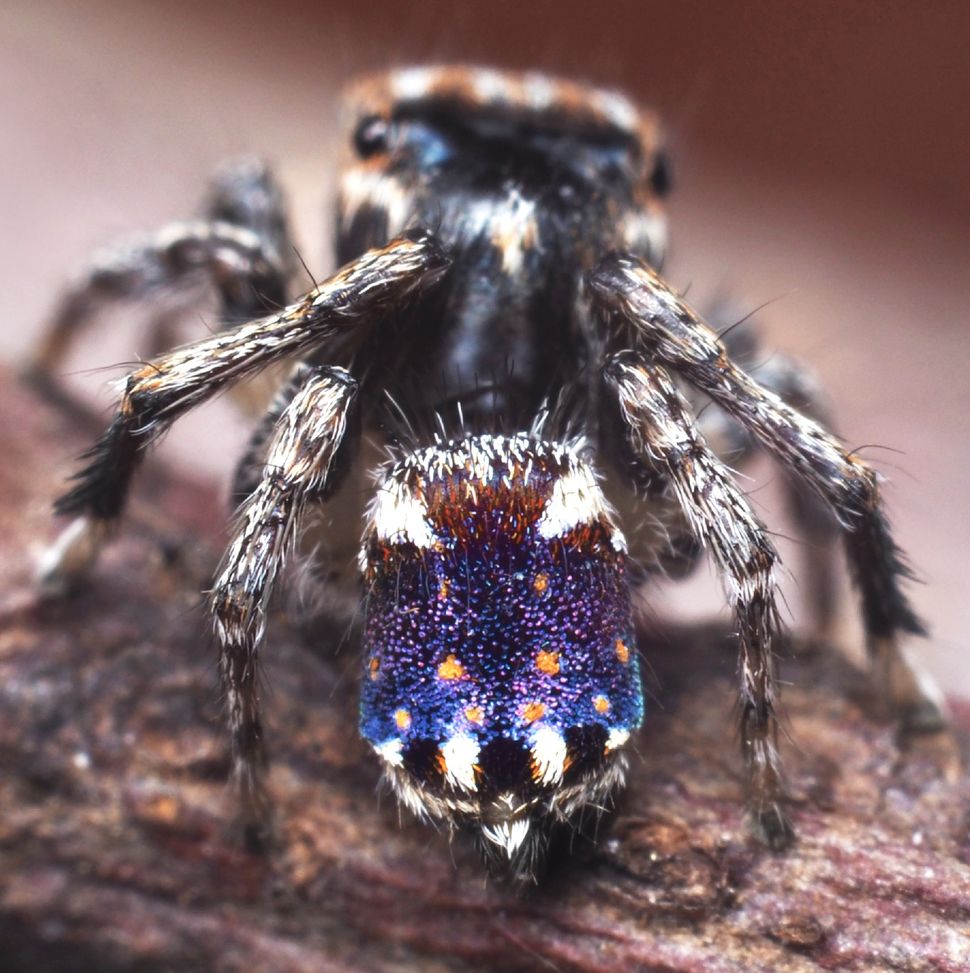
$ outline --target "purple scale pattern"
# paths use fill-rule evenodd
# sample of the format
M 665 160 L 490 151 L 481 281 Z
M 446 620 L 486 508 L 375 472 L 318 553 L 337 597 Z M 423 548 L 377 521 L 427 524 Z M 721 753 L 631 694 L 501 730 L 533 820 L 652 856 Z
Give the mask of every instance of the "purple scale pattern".
M 543 789 L 529 751 L 540 727 L 556 729 L 567 742 L 565 783 L 603 764 L 611 730 L 636 730 L 643 718 L 643 704 L 625 556 L 613 543 L 615 529 L 602 514 L 553 538 L 543 537 L 537 526 L 556 479 L 580 461 L 571 455 L 545 453 L 534 444 L 526 479 L 521 463 L 500 455 L 485 473 L 442 464 L 396 472 L 427 505 L 427 518 L 437 542 L 428 547 L 380 541 L 372 531 L 365 539 L 368 587 L 361 720 L 362 735 L 376 747 L 400 739 L 404 767 L 421 787 L 447 789 L 440 747 L 455 734 L 471 736 L 480 746 L 475 781 L 480 796 L 512 789 L 522 794 Z

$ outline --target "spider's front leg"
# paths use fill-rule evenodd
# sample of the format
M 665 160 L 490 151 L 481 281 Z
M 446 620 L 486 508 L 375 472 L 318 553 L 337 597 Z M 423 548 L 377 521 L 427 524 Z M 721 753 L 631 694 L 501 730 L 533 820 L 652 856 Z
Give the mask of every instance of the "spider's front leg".
M 235 531 L 212 591 L 211 608 L 220 650 L 221 671 L 226 694 L 232 745 L 232 781 L 239 798 L 244 834 L 250 843 L 259 843 L 267 822 L 270 808 L 263 783 L 265 764 L 258 704 L 258 648 L 264 634 L 267 607 L 274 581 L 298 533 L 306 503 L 325 501 L 336 488 L 347 464 L 337 460 L 358 385 L 344 369 L 322 367 L 301 371 L 302 385 L 276 420 L 266 453 L 262 476 L 239 510 Z
M 926 632 L 904 592 L 901 582 L 911 575 L 893 538 L 883 506 L 875 472 L 857 457 L 847 452 L 831 434 L 743 372 L 730 360 L 720 339 L 698 316 L 651 268 L 634 256 L 614 254 L 604 260 L 586 279 L 594 304 L 608 315 L 620 318 L 631 331 L 637 346 L 648 356 L 669 366 L 740 422 L 770 452 L 830 506 L 842 525 L 850 570 L 861 595 L 868 651 L 903 730 L 938 729 L 945 724 L 942 701 L 935 685 L 912 669 L 898 642 L 903 633 L 922 635 Z
M 778 557 L 763 527 L 730 474 L 702 438 L 686 404 L 663 369 L 628 351 L 615 356 L 606 365 L 605 377 L 616 396 L 633 453 L 664 471 L 694 536 L 710 550 L 724 579 L 726 593 L 737 615 L 739 636 L 742 750 L 748 774 L 748 805 L 753 827 L 770 846 L 779 850 L 791 843 L 793 831 L 781 804 L 783 784 L 778 751 L 772 647 L 777 629 L 774 569 Z
M 244 452 L 236 464 L 230 484 L 229 498 L 232 510 L 238 508 L 259 485 L 265 467 L 268 448 L 280 418 L 304 385 L 313 371 L 313 366 L 305 362 L 299 362 L 289 373 L 266 408 L 262 416 L 250 433 Z
M 129 374 L 114 420 L 86 457 L 90 462 L 75 476 L 76 486 L 55 503 L 57 513 L 76 517 L 47 554 L 41 565 L 40 586 L 53 595 L 70 587 L 91 568 L 108 533 L 121 514 L 133 475 L 146 449 L 184 412 L 274 363 L 300 357 L 333 341 L 357 338 L 366 327 L 391 312 L 414 291 L 433 285 L 448 267 L 449 259 L 435 237 L 425 231 L 411 231 L 381 248 L 369 251 L 294 303 L 275 314 L 180 348 Z

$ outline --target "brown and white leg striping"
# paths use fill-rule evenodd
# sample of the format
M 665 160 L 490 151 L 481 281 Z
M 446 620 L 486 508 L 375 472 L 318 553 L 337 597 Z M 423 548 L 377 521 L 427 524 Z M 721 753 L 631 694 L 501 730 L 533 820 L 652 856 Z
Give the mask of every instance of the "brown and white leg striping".
M 783 786 L 774 709 L 775 697 L 773 647 L 778 628 L 774 571 L 778 557 L 766 531 L 728 471 L 704 442 L 685 402 L 663 369 L 630 352 L 614 356 L 607 365 L 606 378 L 617 397 L 632 449 L 664 467 L 672 489 L 693 532 L 710 551 L 718 567 L 738 622 L 742 749 L 749 779 L 748 806 L 754 826 L 773 848 L 788 846 L 794 835 L 782 806 Z
M 946 723 L 941 694 L 909 664 L 898 641 L 903 633 L 924 635 L 925 629 L 906 596 L 901 583 L 912 575 L 893 537 L 882 502 L 876 473 L 862 460 L 845 450 L 835 437 L 746 374 L 731 361 L 721 340 L 652 268 L 634 256 L 614 254 L 604 260 L 585 281 L 595 307 L 624 325 L 644 355 L 667 364 L 741 423 L 793 475 L 806 484 L 831 508 L 842 526 L 849 567 L 861 596 L 869 656 L 885 693 L 904 730 L 938 729 Z
M 100 540 L 121 514 L 133 476 L 146 449 L 182 414 L 205 400 L 280 361 L 301 357 L 334 339 L 350 336 L 379 320 L 389 306 L 394 306 L 412 291 L 431 286 L 446 269 L 449 260 L 433 235 L 416 230 L 360 257 L 282 311 L 185 346 L 159 358 L 129 375 L 113 423 L 86 456 L 89 462 L 75 477 L 76 485 L 55 503 L 57 513 L 84 518 L 92 527 L 68 528 Z M 48 586 L 59 589 L 71 587 L 95 561 L 97 544 L 91 556 L 84 560 L 66 557 L 46 564 Z
M 239 510 L 235 531 L 214 585 L 209 604 L 220 649 L 220 665 L 226 696 L 232 747 L 232 781 L 239 795 L 246 834 L 254 834 L 262 829 L 268 805 L 262 780 L 265 767 L 258 701 L 258 653 L 265 629 L 267 608 L 276 577 L 294 543 L 308 502 L 322 502 L 335 489 L 334 461 L 346 431 L 349 413 L 357 391 L 357 384 L 343 368 L 314 368 L 278 420 L 267 451 L 263 477 Z

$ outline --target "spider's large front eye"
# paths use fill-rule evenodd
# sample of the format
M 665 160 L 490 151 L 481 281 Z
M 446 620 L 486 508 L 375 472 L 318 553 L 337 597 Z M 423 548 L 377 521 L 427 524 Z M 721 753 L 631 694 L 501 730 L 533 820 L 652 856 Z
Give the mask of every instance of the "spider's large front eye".
M 354 146 L 356 151 L 361 158 L 365 159 L 387 149 L 389 129 L 389 123 L 384 117 L 377 115 L 371 115 L 363 118 L 358 124 L 353 137 Z

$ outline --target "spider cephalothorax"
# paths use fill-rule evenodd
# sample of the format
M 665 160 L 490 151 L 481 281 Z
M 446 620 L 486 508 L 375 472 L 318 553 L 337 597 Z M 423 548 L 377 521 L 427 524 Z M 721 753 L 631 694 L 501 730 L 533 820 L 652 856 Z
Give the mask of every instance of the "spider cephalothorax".
M 748 812 L 756 833 L 775 848 L 791 841 L 776 740 L 773 649 L 777 628 L 774 545 L 717 451 L 728 447 L 736 465 L 759 443 L 788 471 L 796 515 L 813 540 L 809 582 L 819 628 L 833 612 L 828 552 L 839 525 L 862 602 L 870 655 L 904 724 L 939 723 L 941 710 L 900 653 L 900 636 L 923 631 L 900 585 L 908 573 L 883 511 L 876 475 L 825 430 L 822 400 L 804 370 L 778 355 L 747 373 L 734 361 L 755 347 L 749 331 L 729 328 L 722 339 L 656 272 L 667 242 L 660 201 L 670 182 L 656 121 L 618 94 L 537 75 L 450 67 L 409 69 L 363 80 L 348 93 L 347 157 L 340 185 L 335 243 L 342 270 L 291 303 L 267 313 L 266 302 L 290 293 L 292 264 L 281 195 L 267 168 L 248 160 L 221 175 L 203 217 L 103 256 L 69 292 L 34 369 L 47 382 L 70 337 L 103 298 L 164 295 L 201 281 L 213 283 L 227 329 L 154 359 L 129 376 L 114 420 L 57 508 L 75 518 L 44 561 L 44 585 L 58 591 L 84 575 L 118 517 L 143 450 L 188 408 L 280 362 L 296 367 L 254 433 L 233 485 L 240 513 L 211 597 L 232 736 L 234 777 L 249 833 L 259 835 L 267 808 L 256 668 L 270 592 L 310 506 L 326 505 L 330 586 L 359 564 L 365 608 L 361 726 L 401 800 L 424 817 L 476 827 L 491 861 L 521 877 L 532 875 L 550 825 L 604 806 L 623 775 L 625 746 L 643 717 L 631 598 L 631 574 L 685 573 L 706 545 L 722 575 L 738 630 L 742 751 L 748 775 Z M 393 446 L 398 456 L 372 479 L 360 443 Z M 459 420 L 460 435 L 437 434 L 443 415 Z
M 572 393 L 594 339 L 582 304 L 582 275 L 610 250 L 633 250 L 656 265 L 663 256 L 667 237 L 656 175 L 664 166 L 657 122 L 619 95 L 532 73 L 517 75 L 480 69 L 416 68 L 361 81 L 349 91 L 347 115 L 354 148 L 341 177 L 338 202 L 338 257 L 342 262 L 370 247 L 379 246 L 409 226 L 428 226 L 451 251 L 453 264 L 439 289 L 415 307 L 421 321 L 401 320 L 399 343 L 376 334 L 361 356 L 383 389 L 406 401 L 410 412 L 439 408 L 443 402 L 461 401 L 470 425 L 499 410 L 508 429 L 527 428 L 546 397 Z M 427 403 L 415 402 L 414 387 L 435 390 Z M 476 385 L 489 384 L 489 396 L 474 398 Z

